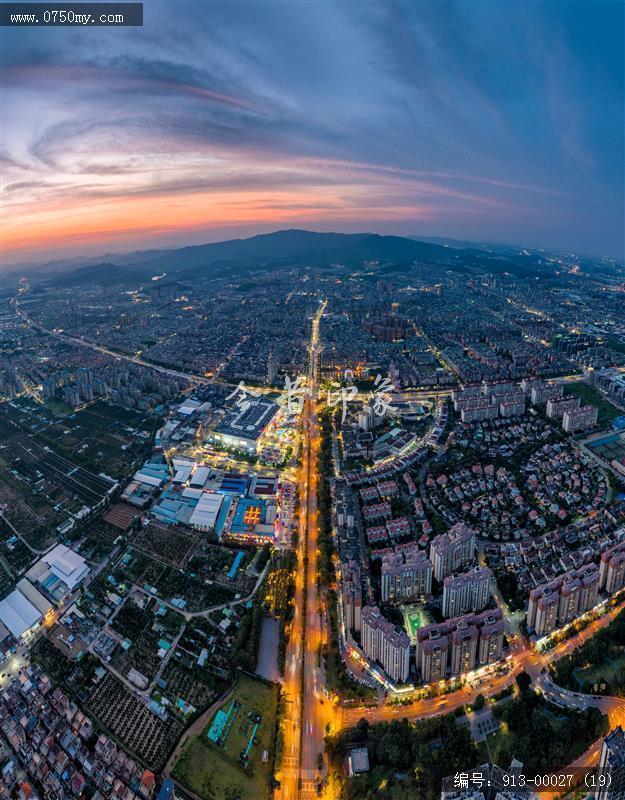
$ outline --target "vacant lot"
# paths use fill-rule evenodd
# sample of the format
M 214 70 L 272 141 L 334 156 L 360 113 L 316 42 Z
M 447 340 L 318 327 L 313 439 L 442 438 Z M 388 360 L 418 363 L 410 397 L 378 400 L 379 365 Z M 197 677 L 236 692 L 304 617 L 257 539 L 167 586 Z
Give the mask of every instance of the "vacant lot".
M 240 673 L 233 695 L 226 700 L 200 736 L 192 737 L 185 745 L 173 769 L 173 777 L 205 800 L 225 800 L 232 795 L 245 800 L 259 800 L 269 797 L 273 754 L 273 744 L 278 687 Z M 210 741 L 207 735 L 220 711 L 227 719 L 220 745 Z M 249 746 L 247 767 L 243 766 L 239 754 Z

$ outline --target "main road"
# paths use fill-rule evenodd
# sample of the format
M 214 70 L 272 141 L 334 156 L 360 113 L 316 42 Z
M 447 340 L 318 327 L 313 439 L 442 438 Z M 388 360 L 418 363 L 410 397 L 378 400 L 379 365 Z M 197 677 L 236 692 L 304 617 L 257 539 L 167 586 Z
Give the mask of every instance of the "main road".
M 302 451 L 300 479 L 300 523 L 297 551 L 297 568 L 295 585 L 294 614 L 286 653 L 284 686 L 285 710 L 283 726 L 283 755 L 278 777 L 280 785 L 275 794 L 276 800 L 290 800 L 317 797 L 318 756 L 323 753 L 323 738 L 325 734 L 326 716 L 330 717 L 329 705 L 323 698 L 320 649 L 325 633 L 324 617 L 320 611 L 317 576 L 318 558 L 317 464 L 320 441 L 320 432 L 317 414 L 318 386 L 319 322 L 327 305 L 324 301 L 313 318 L 309 353 L 307 391 L 304 401 L 301 423 Z
M 518 631 L 518 625 L 507 631 L 511 642 L 512 657 L 509 670 L 505 674 L 493 676 L 487 685 L 476 688 L 469 686 L 450 694 L 404 705 L 385 704 L 371 709 L 344 709 L 335 707 L 324 695 L 324 679 L 320 653 L 327 631 L 323 598 L 320 594 L 318 580 L 318 515 L 317 504 L 318 474 L 317 466 L 320 441 L 318 410 L 319 378 L 318 374 L 319 322 L 325 309 L 324 302 L 313 319 L 309 355 L 308 384 L 309 392 L 305 399 L 302 417 L 302 463 L 300 481 L 300 534 L 298 542 L 298 565 L 296 578 L 295 613 L 287 652 L 285 676 L 286 709 L 284 729 L 284 751 L 277 800 L 311 800 L 317 796 L 317 786 L 322 775 L 320 768 L 326 726 L 331 722 L 333 731 L 353 725 L 363 716 L 373 722 L 405 717 L 415 720 L 448 713 L 474 700 L 479 693 L 491 697 L 512 684 L 520 671 L 527 671 L 536 686 L 540 685 L 543 668 L 575 649 L 612 620 L 625 603 L 620 604 L 592 623 L 578 635 L 542 654 L 527 646 Z M 604 703 L 602 710 L 608 711 L 609 703 Z M 567 381 L 574 376 L 567 376 L 558 380 Z M 616 715 L 610 714 L 612 723 Z
M 319 322 L 327 305 L 324 301 L 313 318 L 308 363 L 308 393 L 305 398 L 302 416 L 302 453 L 300 477 L 300 533 L 298 542 L 294 616 L 286 656 L 284 690 L 286 708 L 283 727 L 284 741 L 282 764 L 278 774 L 280 785 L 275 794 L 276 800 L 310 800 L 318 796 L 317 787 L 321 774 L 319 767 L 327 724 L 332 723 L 335 730 L 355 724 L 363 715 L 372 722 L 404 717 L 415 720 L 448 713 L 474 700 L 479 693 L 492 696 L 511 684 L 521 670 L 526 670 L 536 686 L 548 696 L 559 690 L 542 673 L 543 667 L 566 655 L 607 624 L 625 604 L 621 603 L 578 635 L 543 654 L 527 648 L 516 630 L 508 632 L 512 640 L 513 660 L 510 671 L 493 678 L 486 687 L 474 688 L 469 686 L 447 695 L 402 705 L 385 704 L 371 709 L 342 709 L 332 707 L 324 696 L 321 651 L 327 632 L 325 613 L 318 583 L 318 556 L 317 465 L 320 441 L 318 414 L 318 387 Z M 215 383 L 213 379 L 169 369 L 134 356 L 125 355 L 84 339 L 48 329 L 32 320 L 14 298 L 12 303 L 17 313 L 33 328 L 63 340 L 84 346 L 107 355 L 198 383 Z M 579 707 L 595 704 L 610 716 L 611 726 L 625 722 L 625 708 L 618 698 L 598 698 L 596 703 L 589 703 L 587 697 L 566 693 L 560 696 L 567 705 Z M 451 390 L 412 390 L 399 393 L 396 399 L 404 400 L 451 394 Z M 598 748 L 597 744 L 579 760 L 586 765 L 597 760 Z M 568 375 L 549 379 L 550 382 L 563 383 L 583 379 L 585 375 Z
M 300 799 L 307 800 L 316 797 L 323 756 L 326 725 L 334 718 L 329 702 L 324 696 L 324 678 L 321 651 L 327 635 L 327 625 L 324 599 L 320 592 L 318 566 L 318 512 L 317 505 L 319 481 L 318 468 L 318 459 L 321 436 L 318 414 L 319 375 L 318 371 L 319 339 L 319 322 L 326 306 L 324 301 L 313 321 L 311 340 L 308 384 L 310 390 L 305 408 L 305 426 L 307 430 L 307 451 L 306 524 L 306 549 L 305 570 L 306 592 L 305 614 L 306 620 L 303 650 L 302 714 L 300 764 Z

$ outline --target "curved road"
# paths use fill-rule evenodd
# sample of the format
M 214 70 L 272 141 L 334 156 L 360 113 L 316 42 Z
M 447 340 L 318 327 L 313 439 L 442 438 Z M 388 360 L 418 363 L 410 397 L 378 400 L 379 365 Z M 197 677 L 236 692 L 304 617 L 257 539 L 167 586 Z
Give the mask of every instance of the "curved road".
M 540 653 L 516 639 L 511 643 L 513 651 L 510 670 L 505 674 L 494 677 L 489 684 L 477 688 L 466 686 L 454 692 L 438 697 L 415 701 L 405 705 L 391 705 L 387 704 L 370 709 L 336 709 L 336 727 L 354 726 L 360 718 L 364 717 L 373 722 L 405 717 L 414 721 L 438 714 L 448 713 L 474 701 L 479 693 L 487 697 L 496 694 L 514 683 L 517 675 L 522 671 L 526 671 L 537 686 L 542 671 L 550 664 L 564 657 L 590 639 L 593 635 L 613 621 L 617 614 L 625 608 L 625 598 L 600 618 L 589 624 L 586 629 L 544 653 Z

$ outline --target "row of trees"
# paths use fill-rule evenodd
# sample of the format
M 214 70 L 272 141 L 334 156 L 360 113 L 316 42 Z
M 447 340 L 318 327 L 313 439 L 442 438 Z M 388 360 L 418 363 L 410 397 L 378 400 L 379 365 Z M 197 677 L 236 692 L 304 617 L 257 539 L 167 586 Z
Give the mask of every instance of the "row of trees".
M 256 595 L 252 606 L 243 610 L 239 626 L 232 645 L 232 663 L 235 668 L 239 667 L 250 672 L 255 672 L 262 629 L 263 616 L 267 610 L 278 618 L 281 624 L 280 645 L 285 644 L 278 656 L 279 665 L 284 662 L 284 648 L 286 644 L 283 625 L 291 620 L 293 613 L 292 600 L 294 593 L 295 554 L 290 552 L 271 554 L 270 548 L 266 546 L 260 554 L 256 567 L 261 572 L 270 556 L 273 562 L 260 590 Z
M 289 639 L 287 632 L 288 626 L 294 615 L 295 574 L 298 563 L 294 551 L 275 551 L 272 556 L 270 568 L 266 583 L 265 604 L 266 611 L 279 620 L 280 630 L 278 645 L 278 667 L 280 674 L 284 674 L 287 647 Z
M 232 661 L 234 668 L 239 667 L 250 672 L 255 672 L 262 627 L 262 623 L 264 612 L 262 603 L 256 600 L 252 606 L 243 611 L 238 629 L 232 645 Z
M 622 611 L 609 626 L 598 632 L 582 646 L 566 657 L 557 662 L 554 671 L 554 679 L 557 684 L 576 691 L 593 692 L 595 683 L 605 684 L 603 691 L 607 694 L 625 696 L 625 669 L 615 669 L 610 663 L 625 656 L 625 611 Z M 591 666 L 593 679 L 584 679 L 584 672 L 576 673 L 586 666 Z
M 318 493 L 319 529 L 318 537 L 319 555 L 319 573 L 321 582 L 326 585 L 334 582 L 334 569 L 332 559 L 334 548 L 332 537 L 332 501 L 330 487 L 330 482 L 332 474 L 332 419 L 330 410 L 324 410 L 321 419 L 321 442 L 318 463 L 318 472 L 319 476 Z
M 356 776 L 344 782 L 340 800 L 377 800 L 381 798 L 408 800 L 439 800 L 443 778 L 475 767 L 486 760 L 472 740 L 468 727 L 458 724 L 454 714 L 413 723 L 405 719 L 371 725 L 366 719 L 361 719 L 355 727 L 326 738 L 326 749 L 332 768 L 340 775 L 345 757 L 353 747 L 367 747 L 370 768 L 368 773 Z M 495 707 L 493 712 L 503 720 L 502 732 L 491 744 L 491 750 L 498 765 L 506 769 L 514 757 L 524 763 L 524 774 L 547 774 L 566 765 L 586 750 L 590 744 L 606 734 L 609 728 L 609 720 L 594 708 L 579 712 L 553 707 L 532 690 L 530 677 L 523 673 L 518 677 L 519 699 Z M 484 698 L 477 698 L 476 708 L 484 706 Z

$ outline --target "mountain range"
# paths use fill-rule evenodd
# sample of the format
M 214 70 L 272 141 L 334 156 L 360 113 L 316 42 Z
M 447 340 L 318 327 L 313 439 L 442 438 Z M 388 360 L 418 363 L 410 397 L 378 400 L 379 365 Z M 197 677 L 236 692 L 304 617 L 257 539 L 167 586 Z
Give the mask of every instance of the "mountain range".
M 408 237 L 363 233 L 359 234 L 325 233 L 292 229 L 257 235 L 252 237 L 173 249 L 140 251 L 84 261 L 76 268 L 76 262 L 53 262 L 37 271 L 55 285 L 74 286 L 91 284 L 110 285 L 133 283 L 163 272 L 171 279 L 186 279 L 196 276 L 239 274 L 256 270 L 288 268 L 295 266 L 316 267 L 338 264 L 356 268 L 369 261 L 374 262 L 383 269 L 409 269 L 414 262 L 439 265 L 443 269 L 466 271 L 471 268 L 495 272 L 504 270 L 532 272 L 541 264 L 537 254 L 516 255 L 519 269 L 512 269 L 509 258 L 502 258 L 502 254 L 474 247 L 456 246 L 422 241 Z

